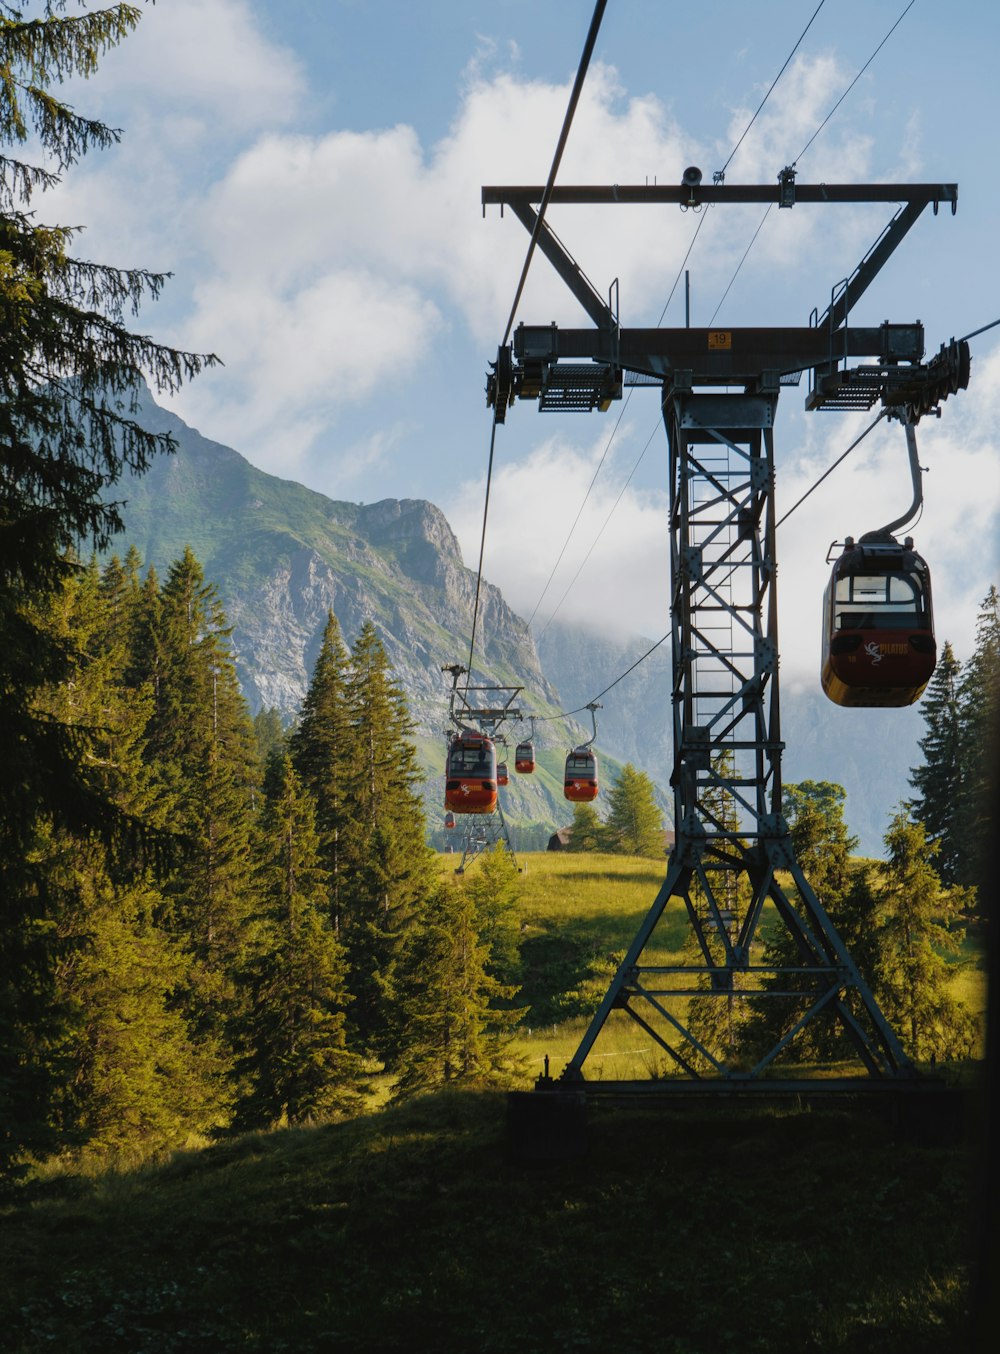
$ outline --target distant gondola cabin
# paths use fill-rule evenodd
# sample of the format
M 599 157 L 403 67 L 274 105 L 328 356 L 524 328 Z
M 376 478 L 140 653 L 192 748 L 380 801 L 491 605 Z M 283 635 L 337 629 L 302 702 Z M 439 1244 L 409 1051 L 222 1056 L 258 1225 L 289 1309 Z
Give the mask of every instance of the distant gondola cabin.
M 596 754 L 588 746 L 581 746 L 574 749 L 567 755 L 565 767 L 564 784 L 564 794 L 566 799 L 572 802 L 591 802 L 598 796 L 598 763 Z
M 445 808 L 451 812 L 463 814 L 492 813 L 497 806 L 497 769 L 494 743 L 487 735 L 463 732 L 452 739 L 449 747 L 446 770 Z
M 917 701 L 934 671 L 936 659 L 929 569 L 909 538 L 901 545 L 886 533 L 873 534 L 873 539 L 847 540 L 842 555 L 835 561 L 824 598 L 822 685 L 825 694 L 837 704 L 849 707 L 903 707 Z
M 456 825 L 456 821 L 454 812 L 449 811 L 445 813 L 444 826 L 447 831 L 448 830 L 454 829 Z
M 506 761 L 498 762 L 497 769 L 497 782 L 498 786 L 506 786 L 509 782 L 509 776 L 508 767 Z
M 527 741 L 518 744 L 515 751 L 515 771 L 524 774 L 533 773 L 535 769 L 535 756 L 534 747 L 532 741 Z

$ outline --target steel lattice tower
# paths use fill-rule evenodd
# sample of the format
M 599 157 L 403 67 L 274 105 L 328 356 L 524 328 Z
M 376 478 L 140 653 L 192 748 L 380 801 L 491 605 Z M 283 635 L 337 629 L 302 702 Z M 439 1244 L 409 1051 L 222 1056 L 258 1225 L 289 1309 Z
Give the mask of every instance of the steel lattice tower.
M 795 857 L 782 806 L 776 579 L 774 422 L 780 388 L 811 371 L 807 409 L 868 409 L 878 398 L 916 420 L 968 381 L 968 347 L 953 343 L 925 365 L 920 324 L 850 327 L 850 310 L 927 204 L 957 203 L 956 185 L 797 185 L 786 170 L 775 187 L 701 187 L 699 171 L 688 170 L 680 187 L 555 188 L 551 202 L 676 202 L 691 207 L 726 201 L 821 202 L 903 201 L 892 220 L 850 279 L 835 287 L 829 309 L 806 328 L 718 330 L 621 329 L 615 287 L 606 303 L 534 210 L 541 188 L 484 188 L 482 202 L 510 205 L 595 324 L 586 330 L 518 326 L 511 348 L 501 348 L 487 386 L 498 423 L 515 398 L 537 398 L 542 410 L 606 409 L 627 384 L 659 387 L 669 448 L 672 676 L 675 842 L 663 883 L 562 1078 L 563 1082 L 584 1082 L 586 1061 L 612 1012 L 624 1012 L 662 1050 L 667 1085 L 764 1085 L 774 1063 L 811 1021 L 833 1019 L 844 1029 L 869 1080 L 891 1084 L 912 1077 L 913 1068 Z M 737 1065 L 700 1031 L 722 1029 L 736 1002 L 784 1002 L 785 1021 L 752 1067 Z M 671 966 L 649 961 L 657 927 L 669 908 L 682 908 L 690 926 L 691 958 Z M 766 906 L 784 929 L 788 958 L 771 959 L 761 934 Z M 868 358 L 866 366 L 849 367 L 850 357 Z M 639 1089 L 648 1083 L 610 1083 Z

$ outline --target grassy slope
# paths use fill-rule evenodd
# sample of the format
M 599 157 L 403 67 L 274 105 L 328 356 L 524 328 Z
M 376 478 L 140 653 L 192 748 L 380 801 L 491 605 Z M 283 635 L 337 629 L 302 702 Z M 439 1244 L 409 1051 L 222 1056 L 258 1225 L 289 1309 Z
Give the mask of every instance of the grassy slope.
M 965 1348 L 967 1160 L 963 1151 L 893 1142 L 874 1121 L 838 1113 L 699 1115 L 600 1108 L 591 1112 L 589 1155 L 537 1169 L 514 1165 L 505 1154 L 501 1094 L 441 1095 L 351 1123 L 246 1138 L 134 1173 L 38 1184 L 3 1221 L 0 1326 L 5 1354 L 57 1348 L 61 1354 L 324 1350 L 545 1351 L 624 1349 L 710 1354 L 813 1350 L 921 1354 Z
M 344 1350 L 547 1351 L 624 1348 L 682 1354 L 808 1350 L 919 1354 L 965 1348 L 970 1154 L 966 1146 L 922 1146 L 896 1140 L 876 1121 L 840 1109 L 787 1113 L 592 1109 L 589 1156 L 537 1169 L 515 1165 L 506 1157 L 502 1093 L 443 1094 L 343 1124 L 251 1136 L 138 1170 L 92 1174 L 56 1171 L 29 1184 L 0 1216 L 0 1349 L 9 1354 L 40 1350 L 114 1352 Z M 633 858 L 539 854 L 526 857 L 521 913 L 535 995 L 556 978 L 572 987 L 590 957 L 625 947 L 656 891 L 665 866 Z M 581 1021 L 533 1032 L 522 1040 L 527 1087 L 547 1051 L 557 1072 L 579 1038 Z M 661 953 L 680 947 L 683 930 L 668 926 Z
M 518 1050 L 526 1060 L 527 1081 L 541 1073 L 546 1055 L 554 1076 L 574 1053 L 589 1021 L 582 1015 L 561 1021 L 546 997 L 587 983 L 587 967 L 593 961 L 627 949 L 654 899 L 666 872 L 666 862 L 621 856 L 543 852 L 519 857 L 524 868 L 520 905 L 525 979 L 521 998 L 536 1014 L 518 1041 Z M 664 1068 L 662 1055 L 636 1025 L 623 1014 L 614 1011 L 587 1062 L 588 1077 L 645 1077 Z M 680 903 L 673 899 L 646 948 L 644 964 L 692 962 L 681 951 L 690 930 Z M 980 1016 L 986 1009 L 986 989 L 981 941 L 970 938 L 962 954 L 969 967 L 955 974 L 953 994 Z M 591 995 L 603 995 L 607 980 L 597 990 L 590 984 Z

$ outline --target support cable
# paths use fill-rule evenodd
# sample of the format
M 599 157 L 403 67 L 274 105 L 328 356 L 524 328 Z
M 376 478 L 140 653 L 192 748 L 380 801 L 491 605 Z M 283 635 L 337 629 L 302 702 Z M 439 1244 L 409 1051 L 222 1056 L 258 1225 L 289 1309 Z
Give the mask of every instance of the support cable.
M 965 342 L 995 327 L 1000 324 L 1000 318 L 999 318 L 964 336 L 959 342 Z
M 525 632 L 530 631 L 530 627 L 552 583 L 554 577 L 560 565 L 609 452 L 615 436 L 624 416 L 634 390 L 630 389 L 610 435 L 600 460 L 550 573 L 530 615 L 524 623 Z
M 540 632 L 538 638 L 543 636 L 574 585 L 607 527 L 623 496 L 659 429 L 658 423 L 651 433 L 630 472 L 604 522 L 592 541 L 587 552 L 559 601 Z
M 529 268 L 555 181 L 596 41 L 607 0 L 597 0 L 560 134 L 510 312 L 500 347 L 507 344 L 526 280 Z M 498 413 L 494 410 L 489 453 L 479 560 L 473 611 L 466 692 L 471 681 L 482 578 L 482 573 Z
M 795 167 L 808 150 L 889 39 L 916 1 L 910 0 L 903 11 L 819 125 L 790 166 Z M 752 238 L 708 324 L 713 323 L 772 209 L 773 202 L 767 208 Z
M 879 44 L 840 97 L 793 162 L 793 168 L 810 147 L 864 73 L 872 63 L 916 1 L 910 0 L 902 12 Z
M 725 172 L 757 118 L 781 77 L 784 73 L 823 6 L 826 0 L 820 0 L 819 4 L 792 49 L 744 131 L 740 137 L 719 173 L 720 182 L 724 177 Z
M 585 704 L 572 710 L 561 712 L 557 715 L 545 717 L 535 717 L 537 723 L 546 722 L 575 715 L 587 709 L 590 704 L 598 701 L 626 677 L 630 674 L 671 636 L 669 630 L 617 678 Z M 844 452 L 776 523 L 776 527 L 781 525 L 842 462 L 878 424 L 887 414 L 888 410 L 882 410 L 877 417 Z M 1000 323 L 999 319 L 984 328 L 991 328 Z
M 581 93 L 607 0 L 597 0 L 555 153 L 532 232 L 522 270 L 501 345 L 505 346 L 509 338 L 532 258 L 541 230 L 546 209 L 549 202 L 572 122 Z
M 590 496 L 607 456 L 634 391 L 633 387 L 626 398 L 619 416 L 611 433 L 603 454 L 583 500 L 571 526 L 562 547 L 539 597 L 528 619 L 525 623 L 525 630 L 529 630 L 531 623 L 534 619 L 552 583 L 554 577 L 565 554 L 566 550 L 579 522 L 584 508 Z M 719 176 L 724 177 L 725 172 L 762 109 L 793 58 L 795 54 L 809 30 L 826 0 L 820 0 L 813 14 L 794 45 L 778 73 L 775 77 L 761 102 L 728 157 Z M 707 219 L 708 214 L 703 212 L 700 216 L 698 225 L 693 235 L 687 250 L 678 270 L 678 272 L 657 322 L 657 328 L 661 325 L 688 261 L 702 227 Z M 559 603 L 549 618 L 545 628 L 551 623 L 569 590 L 568 588 Z M 716 310 L 716 314 L 724 299 L 729 289 L 728 287 Z M 579 574 L 579 569 L 573 580 L 574 584 Z M 532 246 L 536 237 L 533 231 Z M 730 284 L 730 288 L 735 280 L 735 274 Z M 510 323 L 507 331 L 509 336 Z M 527 269 L 527 260 L 524 268 Z M 712 320 L 716 317 L 713 313 Z
M 627 669 L 623 672 L 589 702 L 573 710 L 565 711 L 553 716 L 544 717 L 534 716 L 535 723 L 549 722 L 569 717 L 587 710 L 629 675 L 671 636 L 669 631 L 657 641 Z
M 769 204 L 727 286 L 709 321 L 708 327 L 710 328 L 736 280 L 741 269 L 762 229 L 771 211 L 774 204 Z
M 467 695 L 472 676 L 476 632 L 483 572 L 483 565 L 494 455 L 496 438 L 497 420 L 494 416 L 491 432 L 485 492 L 483 517 L 473 610 L 465 690 Z
M 600 461 L 543 589 L 530 615 L 524 625 L 527 632 L 550 587 L 606 459 L 635 389 L 631 387 L 624 401 L 622 408 L 609 437 Z M 701 216 L 657 322 L 657 326 L 661 325 L 702 227 L 708 215 L 703 213 Z M 546 626 L 551 622 L 565 598 L 565 592 L 563 598 L 550 616 Z
M 876 418 L 845 451 L 819 478 L 801 497 L 775 524 L 776 528 L 782 524 L 842 462 L 878 424 L 888 413 L 888 409 L 882 409 Z
M 903 20 L 916 0 L 910 1 L 802 149 L 793 164 L 803 157 Z M 610 520 L 652 440 L 651 434 L 594 541 L 539 635 L 539 640 L 549 627 L 578 578 Z M 821 0 L 719 173 L 723 175 L 809 30 L 826 0 Z M 616 423 L 597 469 L 553 569 L 527 623 L 530 626 L 559 566 L 604 462 L 625 411 L 623 406 L 622 414 Z M 886 415 L 884 409 L 875 420 L 779 520 L 775 526 L 781 525 Z M 709 322 L 709 327 L 713 323 L 765 223 L 773 205 L 769 204 Z M 532 237 L 516 300 L 509 319 L 504 341 L 508 338 L 540 225 L 541 210 Z M 703 214 L 660 316 L 661 323 L 707 214 Z M 594 699 L 598 700 L 638 666 L 668 638 L 669 632 Z M 589 707 L 585 705 L 575 710 L 546 718 L 555 719 L 579 713 Z M 1000 323 L 999 319 L 967 336 L 971 338 Z M 542 208 L 551 194 L 551 182 L 542 198 Z

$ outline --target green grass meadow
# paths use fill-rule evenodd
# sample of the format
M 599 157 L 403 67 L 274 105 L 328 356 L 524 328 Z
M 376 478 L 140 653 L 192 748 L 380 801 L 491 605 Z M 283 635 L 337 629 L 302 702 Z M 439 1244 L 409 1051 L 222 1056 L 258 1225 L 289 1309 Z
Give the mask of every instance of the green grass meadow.
M 591 853 L 540 852 L 518 855 L 521 873 L 519 910 L 526 971 L 522 999 L 545 1012 L 547 1002 L 538 999 L 560 982 L 570 989 L 581 983 L 593 1002 L 607 986 L 607 977 L 586 983 L 587 963 L 627 949 L 653 902 L 666 874 L 666 861 Z M 587 1079 L 647 1078 L 667 1071 L 664 1056 L 654 1042 L 625 1014 L 613 1011 L 586 1063 Z M 590 1022 L 585 1015 L 531 1022 L 522 1029 L 515 1047 L 524 1060 L 526 1085 L 543 1072 L 547 1055 L 551 1074 L 556 1077 L 575 1052 Z M 986 1006 L 986 979 L 981 938 L 968 936 L 952 981 L 952 992 L 983 1020 Z M 643 964 L 684 963 L 683 947 L 690 931 L 683 908 L 673 899 L 657 927 L 643 957 Z M 771 910 L 765 906 L 764 925 Z
M 976 1094 L 960 1134 L 915 1136 L 856 1106 L 716 1107 L 590 1104 L 582 1153 L 556 1151 L 530 1164 L 511 1149 L 504 1091 L 442 1092 L 344 1121 L 204 1143 L 143 1166 L 51 1164 L 0 1203 L 0 1351 L 4 1354 L 304 1354 L 311 1351 L 554 1354 L 622 1350 L 663 1354 L 961 1354 L 990 1347 L 994 1310 L 978 1284 L 982 1163 Z M 549 1019 L 521 1031 L 522 1088 L 529 1089 L 548 1055 L 553 1076 L 572 1055 L 587 1024 L 586 1015 L 561 1016 L 569 993 L 591 1000 L 604 980 L 592 967 L 627 946 L 662 882 L 666 862 L 544 853 L 522 857 L 520 916 L 527 997 Z M 588 1077 L 649 1077 L 659 1068 L 635 1023 L 616 1015 L 588 1066 Z M 665 960 L 679 957 L 686 933 L 682 919 L 668 922 L 654 952 Z M 955 979 L 977 1010 L 984 1002 L 984 972 L 973 965 Z

